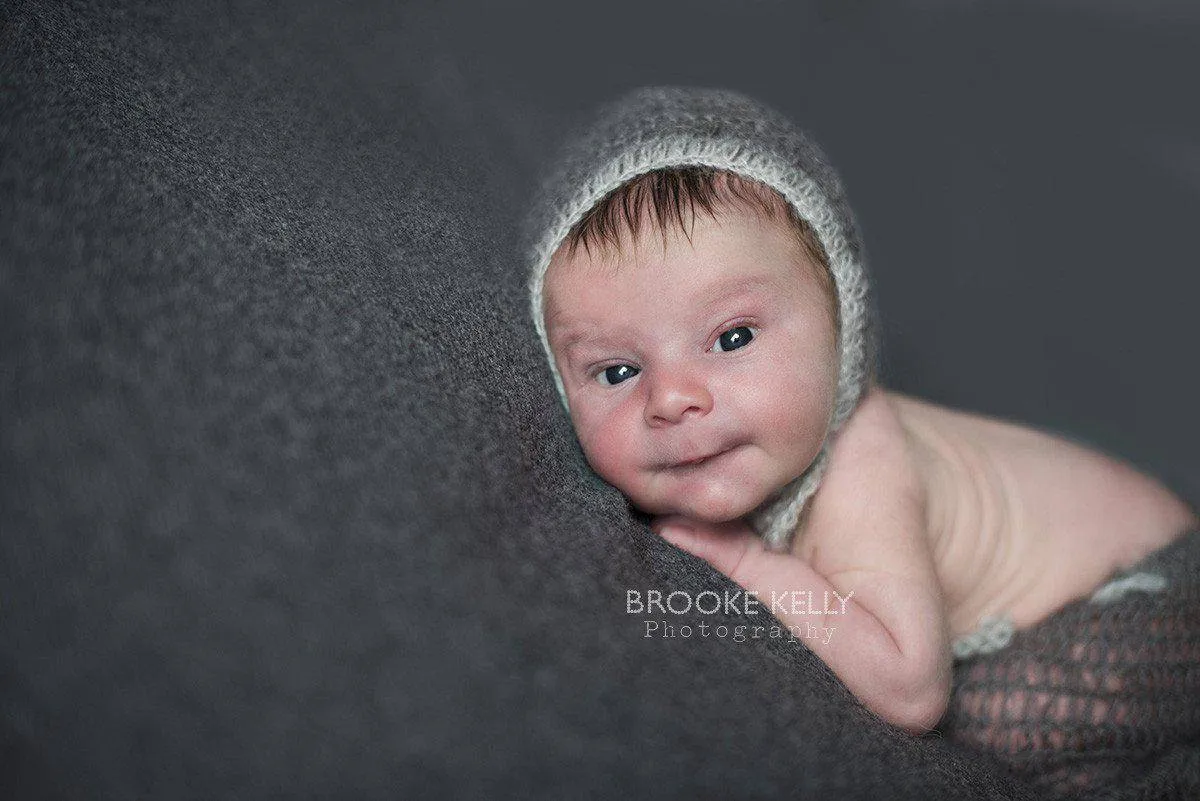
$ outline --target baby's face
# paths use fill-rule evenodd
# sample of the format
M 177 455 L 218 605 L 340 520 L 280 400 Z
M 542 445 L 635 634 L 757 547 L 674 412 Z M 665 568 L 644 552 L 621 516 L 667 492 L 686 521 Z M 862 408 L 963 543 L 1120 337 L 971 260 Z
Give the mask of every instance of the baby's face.
M 837 379 L 837 345 L 830 299 L 816 278 L 818 270 L 783 223 L 760 219 L 748 212 L 729 208 L 716 220 L 697 214 L 691 242 L 673 227 L 664 253 L 662 237 L 653 231 L 615 258 L 589 254 L 581 247 L 569 259 L 561 248 L 547 271 L 545 286 L 548 338 L 565 386 L 573 423 L 589 463 L 605 480 L 623 492 L 635 506 L 651 514 L 681 514 L 700 521 L 721 522 L 743 517 L 804 471 L 819 451 L 833 408 Z

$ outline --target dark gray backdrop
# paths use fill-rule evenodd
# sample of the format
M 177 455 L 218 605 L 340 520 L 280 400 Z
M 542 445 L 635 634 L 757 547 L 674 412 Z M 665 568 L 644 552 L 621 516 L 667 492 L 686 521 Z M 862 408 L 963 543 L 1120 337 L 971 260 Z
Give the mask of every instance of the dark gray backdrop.
M 1200 10 L 1184 2 L 854 2 L 653 4 L 637 12 L 622 3 L 591 8 L 482 7 L 452 18 L 439 11 L 418 15 L 458 57 L 440 75 L 484 96 L 527 172 L 553 142 L 558 119 L 640 83 L 720 85 L 754 93 L 785 111 L 817 136 L 843 173 L 865 233 L 885 325 L 884 366 L 889 385 L 947 403 L 1055 427 L 1132 459 L 1195 499 L 1200 496 L 1197 425 L 1189 419 L 1200 398 L 1200 384 L 1189 353 L 1200 339 L 1194 303 L 1200 284 L 1194 241 L 1200 210 L 1200 104 L 1192 102 L 1189 76 L 1196 74 Z
M 1190 95 L 1200 62 L 1200 15 L 1184 3 L 759 3 L 462 4 L 4 3 L 0 17 L 0 793 L 6 797 L 442 797 L 784 796 L 1021 797 L 1020 788 L 933 737 L 916 741 L 870 719 L 808 651 L 782 646 L 644 639 L 622 605 L 626 588 L 723 589 L 713 572 L 658 541 L 582 463 L 527 321 L 515 227 L 539 159 L 579 112 L 639 82 L 711 83 L 751 92 L 787 111 L 817 134 L 843 172 L 865 231 L 885 322 L 885 371 L 893 386 L 949 403 L 1062 429 L 1133 459 L 1197 499 L 1194 232 L 1200 204 L 1200 115 Z

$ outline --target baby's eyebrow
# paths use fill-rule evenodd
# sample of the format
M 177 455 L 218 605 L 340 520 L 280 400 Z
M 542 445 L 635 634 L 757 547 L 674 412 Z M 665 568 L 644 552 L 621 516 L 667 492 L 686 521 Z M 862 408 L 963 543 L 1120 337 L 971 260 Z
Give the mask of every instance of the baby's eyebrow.
M 583 327 L 569 328 L 569 333 L 559 342 L 558 347 L 565 352 L 572 350 L 582 345 L 593 344 L 597 345 L 605 343 L 606 338 L 603 334 L 597 335 L 595 326 Z
M 765 293 L 776 293 L 780 291 L 779 285 L 772 279 L 765 277 L 746 278 L 742 277 L 736 277 L 716 282 L 701 296 L 707 296 L 707 300 L 700 304 L 701 308 L 708 310 L 741 296 Z

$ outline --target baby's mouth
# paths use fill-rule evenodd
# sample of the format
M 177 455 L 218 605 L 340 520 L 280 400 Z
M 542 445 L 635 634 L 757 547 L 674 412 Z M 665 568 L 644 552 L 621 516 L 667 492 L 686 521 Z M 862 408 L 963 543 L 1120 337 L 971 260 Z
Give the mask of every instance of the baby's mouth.
M 675 469 L 692 469 L 706 465 L 737 449 L 738 445 L 733 445 L 700 457 L 699 457 L 674 464 L 669 466 Z

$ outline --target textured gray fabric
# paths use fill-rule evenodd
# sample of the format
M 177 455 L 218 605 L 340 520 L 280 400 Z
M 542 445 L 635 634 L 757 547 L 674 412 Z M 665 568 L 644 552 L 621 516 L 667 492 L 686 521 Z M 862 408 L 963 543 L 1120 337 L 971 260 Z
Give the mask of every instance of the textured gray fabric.
M 801 788 L 870 794 L 886 786 L 907 795 L 1010 797 L 1007 783 L 870 720 L 806 651 L 644 640 L 622 606 L 625 587 L 710 584 L 711 578 L 658 542 L 578 458 L 530 328 L 515 239 L 518 184 L 470 98 L 446 90 L 443 51 L 391 5 L 285 7 L 276 13 L 189 3 L 125 7 L 21 5 L 4 25 L 3 166 L 3 536 L 0 545 L 3 797 L 679 797 L 724 788 L 751 798 L 783 795 Z
M 812 655 L 799 646 L 643 639 L 623 606 L 626 588 L 723 589 L 710 570 L 659 542 L 583 464 L 530 328 L 515 227 L 527 177 L 521 168 L 541 123 L 557 119 L 517 82 L 497 96 L 480 75 L 513 79 L 488 53 L 500 50 L 515 64 L 527 49 L 508 34 L 479 42 L 425 4 L 26 3 L 7 3 L 0 14 L 0 752 L 0 798 L 883 797 L 933 799 L 1034 797 L 987 762 L 934 738 L 915 740 L 871 719 Z M 1196 765 L 1194 750 L 1159 760 L 1154 775 L 1171 787 Z M 468 21 L 497 32 L 489 16 L 520 11 L 482 3 Z
M 818 490 L 833 438 L 853 412 L 874 373 L 873 322 L 861 237 L 842 183 L 817 143 L 783 115 L 743 94 L 723 89 L 660 86 L 639 88 L 601 108 L 581 134 L 566 143 L 545 170 L 545 178 L 525 224 L 530 273 L 531 315 L 565 409 L 569 401 L 546 334 L 543 284 L 550 261 L 572 227 L 605 196 L 635 177 L 659 168 L 700 165 L 726 170 L 763 183 L 780 194 L 813 229 L 826 255 L 838 302 L 838 379 L 834 406 L 819 453 L 805 471 L 751 512 L 748 519 L 770 548 L 783 549 L 790 545 L 805 505 Z

